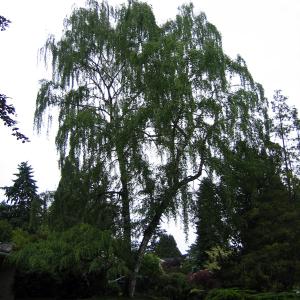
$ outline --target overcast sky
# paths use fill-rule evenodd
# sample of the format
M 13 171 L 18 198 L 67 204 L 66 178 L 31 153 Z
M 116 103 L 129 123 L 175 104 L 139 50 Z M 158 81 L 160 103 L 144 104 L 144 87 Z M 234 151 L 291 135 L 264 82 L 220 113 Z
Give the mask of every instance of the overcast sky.
M 0 92 L 10 97 L 10 101 L 15 107 L 18 114 L 17 118 L 21 131 L 31 139 L 31 143 L 23 144 L 10 135 L 11 131 L 0 123 L 0 187 L 10 185 L 18 164 L 23 161 L 28 161 L 32 165 L 40 192 L 47 190 L 55 190 L 59 180 L 59 171 L 57 165 L 57 157 L 54 142 L 55 131 L 47 137 L 45 131 L 39 136 L 33 132 L 33 116 L 38 85 L 38 81 L 46 76 L 44 65 L 37 60 L 38 49 L 42 47 L 48 35 L 53 33 L 59 38 L 64 17 L 70 14 L 73 5 L 80 6 L 84 5 L 85 1 L 77 0 L 0 0 L 0 14 L 12 21 L 8 29 L 0 34 Z M 300 108 L 300 4 L 300 0 L 195 0 L 194 4 L 196 12 L 202 11 L 206 13 L 208 20 L 215 25 L 221 33 L 223 38 L 223 46 L 226 53 L 233 57 L 239 54 L 246 60 L 249 69 L 255 80 L 264 86 L 267 97 L 271 100 L 274 89 L 283 89 L 283 94 L 289 97 L 290 102 Z M 174 17 L 178 6 L 190 1 L 170 0 L 147 0 L 152 5 L 154 13 L 159 23 L 163 22 Z M 122 3 L 125 1 L 112 0 L 108 2 L 113 5 Z M 0 193 L 1 200 L 4 194 Z

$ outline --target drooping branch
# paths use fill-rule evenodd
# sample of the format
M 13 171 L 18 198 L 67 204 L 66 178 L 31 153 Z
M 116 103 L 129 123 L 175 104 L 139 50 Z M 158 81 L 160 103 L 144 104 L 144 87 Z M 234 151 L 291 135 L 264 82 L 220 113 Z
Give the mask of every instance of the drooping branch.
M 9 104 L 7 104 L 7 98 L 4 94 L 0 94 L 0 118 L 4 123 L 5 126 L 13 128 L 12 129 L 12 135 L 16 137 L 17 139 L 22 141 L 22 143 L 29 142 L 29 138 L 20 132 L 18 127 L 16 127 L 17 123 L 18 122 L 11 117 L 16 115 L 15 114 L 15 109 L 13 105 Z

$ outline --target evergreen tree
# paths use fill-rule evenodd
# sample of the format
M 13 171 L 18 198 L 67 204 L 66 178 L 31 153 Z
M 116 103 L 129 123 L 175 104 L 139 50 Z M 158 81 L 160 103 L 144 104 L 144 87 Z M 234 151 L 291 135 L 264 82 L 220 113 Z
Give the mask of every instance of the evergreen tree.
M 214 184 L 208 179 L 201 182 L 206 185 L 200 188 L 199 206 L 201 211 L 197 212 L 203 217 L 199 219 L 197 229 L 197 242 L 193 249 L 198 257 L 198 264 L 206 264 L 202 255 L 207 255 L 207 248 L 215 249 L 219 246 L 223 249 L 230 249 L 231 253 L 228 257 L 218 262 L 221 269 L 218 274 L 226 286 L 238 286 L 255 290 L 276 291 L 288 290 L 296 283 L 300 269 L 299 258 L 297 248 L 300 242 L 299 235 L 300 226 L 299 219 L 300 212 L 298 202 L 290 203 L 288 186 L 283 184 L 282 180 L 281 157 L 281 147 L 277 144 L 269 143 L 265 149 L 259 150 L 248 145 L 241 141 L 232 152 L 227 155 L 226 163 L 220 169 L 220 180 Z M 216 199 L 218 196 L 221 201 L 223 210 L 218 208 Z M 200 203 L 206 199 L 210 200 L 205 206 Z
M 208 251 L 216 247 L 220 247 L 225 250 L 228 249 L 238 252 L 248 247 L 248 239 L 246 238 L 249 227 L 246 217 L 250 210 L 257 206 L 259 201 L 261 201 L 261 194 L 266 188 L 270 189 L 274 183 L 274 177 L 279 178 L 281 170 L 280 167 L 280 148 L 277 144 L 269 143 L 267 147 L 260 150 L 242 141 L 238 142 L 233 150 L 226 153 L 226 157 L 220 165 L 218 176 L 203 179 L 201 183 L 196 204 L 196 231 L 197 239 L 192 252 L 198 266 L 203 267 L 208 257 Z
M 230 230 L 228 224 L 228 219 L 226 219 L 226 212 L 224 208 L 224 198 L 218 185 L 213 183 L 212 177 L 203 179 L 199 188 L 198 197 L 196 201 L 196 240 L 193 246 L 192 256 L 198 266 L 203 268 L 208 258 L 208 251 L 215 247 L 228 247 L 229 243 L 229 234 Z
M 12 212 L 11 221 L 15 227 L 16 226 L 28 229 L 32 231 L 36 231 L 39 221 L 40 207 L 41 203 L 37 193 L 37 189 L 36 182 L 33 178 L 33 171 L 31 166 L 27 162 L 23 162 L 18 165 L 18 173 L 14 174 L 17 178 L 13 181 L 13 185 L 8 187 L 4 187 L 5 193 L 6 198 L 7 196 L 7 201 L 11 206 L 11 214 Z
M 192 182 L 200 178 L 204 171 L 218 169 L 219 161 L 238 139 L 245 140 L 259 148 L 265 130 L 263 121 L 266 105 L 261 86 L 254 82 L 242 58 L 230 59 L 222 50 L 221 36 L 215 27 L 208 22 L 204 14 L 195 15 L 192 5 L 183 6 L 175 19 L 159 27 L 150 7 L 146 4 L 135 1 L 118 9 L 111 8 L 107 3 L 89 0 L 87 8 L 75 9 L 70 17 L 65 21 L 64 35 L 59 42 L 50 36 L 45 46 L 45 59 L 52 57 L 53 75 L 52 80 L 43 80 L 37 98 L 35 121 L 37 128 L 41 128 L 44 113 L 54 106 L 59 107 L 59 128 L 56 141 L 61 158 L 61 167 L 68 156 L 78 163 L 80 169 L 89 170 L 96 166 L 101 168 L 99 183 L 106 177 L 110 183 L 110 189 L 103 189 L 103 197 L 114 195 L 119 200 L 122 222 L 122 233 L 126 246 L 124 250 L 131 256 L 131 239 L 135 232 L 142 232 L 142 238 L 133 262 L 130 295 L 134 294 L 136 279 L 147 246 L 163 215 L 176 216 L 181 209 L 186 225 L 189 204 L 193 189 Z M 139 222 L 133 219 L 131 211 L 140 216 Z
M 288 189 L 283 185 L 279 176 L 275 176 L 270 180 L 272 185 L 266 185 L 261 191 L 255 204 L 243 216 L 243 220 L 244 226 L 241 230 L 243 245 L 242 249 L 234 255 L 224 264 L 220 274 L 225 284 L 231 286 L 238 286 L 250 289 L 264 291 L 278 291 L 289 290 L 294 286 L 299 284 L 300 264 L 300 257 L 298 249 L 300 242 L 300 221 L 299 223 L 300 209 L 299 204 L 294 202 L 290 202 Z
M 176 257 L 180 257 L 181 255 L 181 253 L 177 246 L 177 244 L 173 236 L 174 235 L 170 235 L 163 233 L 159 236 L 159 238 L 158 242 L 154 245 L 154 251 L 157 256 L 161 258 L 167 258 Z

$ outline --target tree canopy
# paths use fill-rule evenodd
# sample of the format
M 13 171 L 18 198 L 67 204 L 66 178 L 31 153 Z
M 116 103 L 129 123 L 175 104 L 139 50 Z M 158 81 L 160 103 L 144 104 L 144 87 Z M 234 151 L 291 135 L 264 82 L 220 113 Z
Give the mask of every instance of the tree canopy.
M 187 225 L 189 206 L 194 197 L 194 182 L 201 179 L 203 174 L 219 174 L 226 163 L 227 155 L 241 140 L 260 150 L 269 137 L 266 116 L 267 106 L 261 86 L 254 81 L 243 59 L 239 56 L 233 60 L 223 52 L 221 37 L 215 26 L 207 21 L 205 14 L 195 15 L 192 4 L 181 6 L 175 19 L 158 26 L 150 6 L 137 0 L 117 8 L 110 7 L 108 3 L 89 0 L 86 8 L 76 8 L 65 21 L 63 35 L 59 41 L 50 35 L 43 49 L 46 61 L 52 65 L 52 80 L 42 80 L 36 102 L 35 125 L 39 131 L 43 125 L 43 117 L 55 106 L 59 109 L 59 127 L 55 141 L 60 155 L 60 164 L 63 169 L 68 159 L 77 164 L 80 170 L 100 170 L 97 184 L 102 188 L 99 196 L 120 206 L 122 220 L 121 233 L 128 246 L 127 251 L 131 253 L 131 239 L 136 236 L 143 236 L 133 263 L 130 295 L 134 293 L 135 282 L 145 250 L 163 215 L 176 216 L 180 212 Z

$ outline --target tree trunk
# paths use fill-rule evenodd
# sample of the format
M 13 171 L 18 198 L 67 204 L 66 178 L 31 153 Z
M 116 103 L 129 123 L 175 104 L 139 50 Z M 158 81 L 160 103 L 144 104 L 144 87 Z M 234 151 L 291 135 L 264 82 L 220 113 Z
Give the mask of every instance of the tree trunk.
M 131 226 L 130 207 L 130 203 L 128 191 L 127 182 L 121 178 L 122 188 L 122 218 L 123 232 L 123 236 L 126 243 L 126 250 L 130 252 L 131 252 Z
M 157 209 L 155 214 L 145 230 L 142 241 L 139 247 L 137 255 L 135 261 L 132 275 L 130 279 L 129 286 L 129 297 L 132 298 L 134 297 L 136 286 L 137 276 L 139 272 L 143 257 L 145 253 L 148 244 L 158 225 L 163 214 L 169 205 L 169 204 L 172 199 L 176 194 L 179 188 L 179 185 L 175 188 L 169 188 L 161 197 L 161 202 Z
M 133 298 L 135 293 L 137 278 L 140 268 L 142 260 L 146 250 L 146 248 L 159 223 L 162 216 L 168 207 L 171 201 L 181 187 L 193 181 L 201 176 L 204 162 L 204 159 L 202 158 L 199 168 L 198 172 L 195 174 L 187 177 L 176 184 L 178 185 L 168 188 L 160 197 L 161 199 L 160 204 L 157 208 L 156 212 L 153 217 L 151 221 L 144 232 L 143 238 L 138 250 L 138 252 L 135 261 L 132 275 L 130 279 L 129 286 L 129 298 Z
M 134 297 L 136 286 L 137 276 L 139 272 L 143 257 L 145 253 L 146 249 L 147 246 L 158 225 L 159 225 L 160 219 L 167 206 L 169 201 L 165 200 L 166 201 L 163 201 L 155 215 L 150 223 L 146 229 L 136 257 L 136 258 L 132 275 L 130 279 L 129 286 L 129 297 L 132 298 Z
M 117 150 L 118 159 L 119 163 L 120 173 L 122 189 L 121 197 L 122 199 L 122 205 L 121 210 L 122 218 L 123 236 L 125 243 L 125 250 L 129 260 L 130 260 L 131 256 L 131 224 L 130 205 L 130 201 L 128 187 L 128 179 L 126 167 L 127 167 L 126 163 L 126 159 L 124 153 L 124 147 L 119 147 L 122 149 Z
M 281 135 L 282 145 L 284 156 L 284 160 L 286 177 L 286 181 L 288 188 L 289 199 L 291 202 L 292 198 L 292 188 L 291 184 L 290 175 L 289 163 L 290 161 L 289 156 L 287 151 L 286 146 L 285 138 L 283 132 L 284 132 L 283 127 L 283 121 L 281 117 L 280 118 L 280 123 Z

